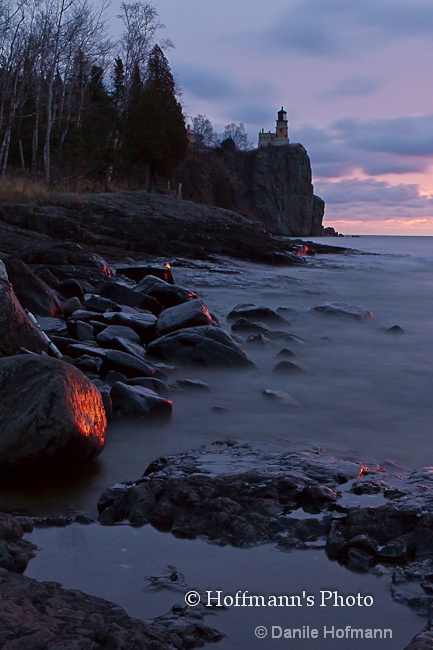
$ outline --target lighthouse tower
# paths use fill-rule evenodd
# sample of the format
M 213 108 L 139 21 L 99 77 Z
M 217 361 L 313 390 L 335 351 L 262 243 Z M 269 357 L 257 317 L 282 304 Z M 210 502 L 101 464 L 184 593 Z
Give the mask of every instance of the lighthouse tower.
M 283 107 L 277 112 L 276 128 L 274 133 L 264 131 L 264 129 L 259 133 L 258 146 L 261 147 L 271 145 L 275 146 L 289 144 L 288 129 L 287 110 L 286 112 Z
M 283 142 L 280 144 L 286 144 L 289 142 L 288 133 L 288 129 L 287 110 L 286 112 L 283 107 L 277 112 L 276 129 L 276 136 L 275 140 L 283 139 Z M 274 143 L 277 144 L 277 142 Z

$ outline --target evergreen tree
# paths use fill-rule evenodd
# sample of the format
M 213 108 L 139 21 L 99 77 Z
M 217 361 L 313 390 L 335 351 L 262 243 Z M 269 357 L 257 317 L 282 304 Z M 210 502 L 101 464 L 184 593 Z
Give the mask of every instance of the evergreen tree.
M 131 102 L 131 106 L 129 111 L 127 131 L 125 139 L 125 152 L 131 162 L 145 169 L 153 186 L 157 177 L 170 178 L 177 165 L 185 158 L 187 146 L 185 123 L 181 107 L 176 97 L 175 83 L 167 60 L 159 46 L 154 46 L 149 57 L 146 79 L 138 101 Z

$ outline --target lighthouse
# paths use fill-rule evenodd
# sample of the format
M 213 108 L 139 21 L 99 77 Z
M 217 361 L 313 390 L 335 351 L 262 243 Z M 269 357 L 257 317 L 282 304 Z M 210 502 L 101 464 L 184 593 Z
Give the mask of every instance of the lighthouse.
M 276 127 L 274 133 L 264 131 L 264 129 L 259 133 L 258 146 L 261 147 L 270 145 L 275 146 L 289 144 L 287 112 L 282 106 L 281 108 L 277 113 Z

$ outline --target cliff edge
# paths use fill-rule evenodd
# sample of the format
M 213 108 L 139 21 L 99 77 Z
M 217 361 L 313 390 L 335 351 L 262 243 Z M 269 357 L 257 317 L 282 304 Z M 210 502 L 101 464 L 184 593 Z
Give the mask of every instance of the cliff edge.
M 270 146 L 248 151 L 237 151 L 222 149 L 191 148 L 185 161 L 179 169 L 177 180 L 182 184 L 183 198 L 204 204 L 213 205 L 238 212 L 247 217 L 258 221 L 275 234 L 290 236 L 319 236 L 323 234 L 324 200 L 314 195 L 310 161 L 306 149 L 301 144 L 288 144 L 276 147 Z

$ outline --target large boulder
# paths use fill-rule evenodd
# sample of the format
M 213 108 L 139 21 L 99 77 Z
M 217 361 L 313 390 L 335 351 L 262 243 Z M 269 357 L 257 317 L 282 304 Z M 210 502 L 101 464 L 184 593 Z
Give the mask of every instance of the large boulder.
M 166 418 L 171 416 L 172 410 L 172 404 L 171 400 L 160 395 L 151 389 L 138 385 L 127 385 L 120 381 L 115 383 L 110 393 L 112 402 L 114 416 L 130 419 L 149 417 Z
M 105 442 L 106 419 L 101 397 L 98 391 L 86 376 L 76 368 L 57 359 L 36 355 L 19 355 L 0 360 L 0 471 L 20 471 L 38 473 L 49 471 L 60 471 L 85 464 L 101 452 Z
M 17 259 L 10 259 L 5 261 L 5 265 L 9 279 L 14 289 L 14 291 L 22 306 L 37 315 L 54 317 L 62 314 L 63 310 L 59 299 L 55 291 L 48 286 L 42 279 L 35 275 L 25 263 Z
M 148 353 L 170 362 L 189 364 L 197 364 L 210 367 L 215 366 L 242 367 L 254 365 L 239 345 L 227 334 L 219 328 L 211 326 L 202 326 L 182 329 L 168 334 L 157 339 L 148 346 Z
M 0 302 L 1 306 L 0 313 L 0 356 L 8 356 L 21 353 L 22 347 L 35 352 L 47 351 L 47 343 L 41 332 L 30 321 L 18 300 L 8 279 L 8 276 L 4 264 L 0 260 Z

